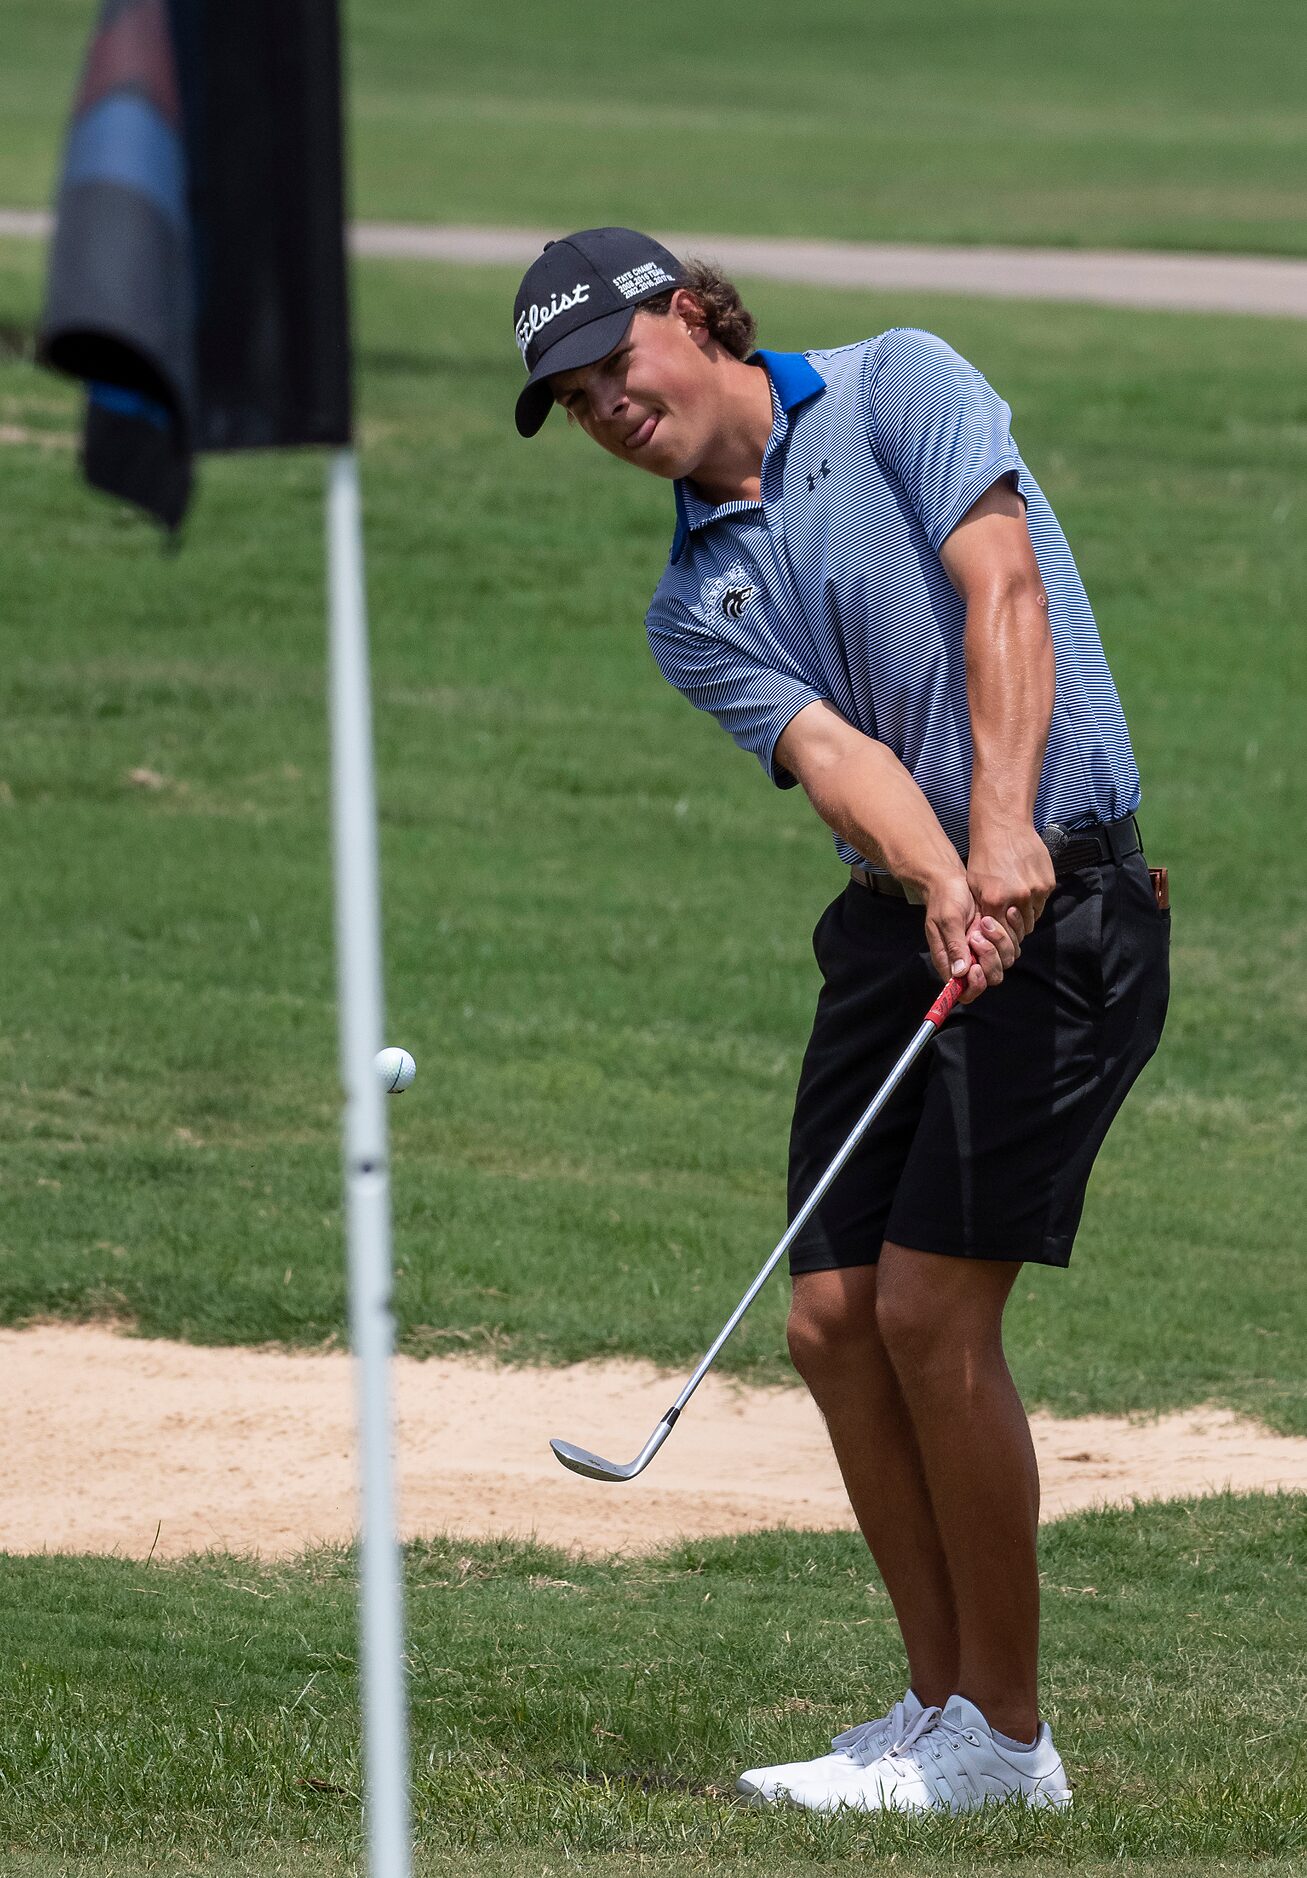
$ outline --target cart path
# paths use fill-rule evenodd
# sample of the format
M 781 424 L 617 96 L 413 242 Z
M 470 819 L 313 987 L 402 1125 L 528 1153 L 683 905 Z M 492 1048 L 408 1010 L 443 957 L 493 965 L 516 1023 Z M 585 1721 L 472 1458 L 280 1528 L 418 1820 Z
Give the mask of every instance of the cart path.
M 675 254 L 702 254 L 741 276 L 839 287 L 1038 300 L 1179 311 L 1307 318 L 1307 261 L 1267 256 L 1132 250 L 1087 250 L 862 243 L 667 232 L 658 236 Z M 368 222 L 351 227 L 352 252 L 364 256 L 525 268 L 539 253 L 552 231 Z M 42 239 L 49 234 L 50 217 L 42 211 L 0 210 L 0 236 Z
M 349 1541 L 356 1525 L 353 1366 L 347 1354 L 194 1346 L 133 1338 L 96 1326 L 43 1325 L 0 1332 L 0 1551 L 176 1556 L 212 1549 L 285 1557 L 315 1543 Z M 579 1479 L 558 1465 L 546 1443 L 558 1434 L 624 1461 L 638 1451 L 682 1381 L 637 1361 L 587 1362 L 561 1368 L 504 1368 L 474 1358 L 396 1360 L 401 1526 L 405 1538 L 448 1532 L 465 1537 L 529 1536 L 576 1553 L 640 1552 L 669 1542 L 773 1527 L 852 1529 L 853 1519 L 819 1414 L 801 1386 L 750 1387 L 711 1373 L 648 1473 L 626 1486 Z M 1139 1423 L 1116 1417 L 1033 1418 L 1048 1518 L 1102 1503 L 1193 1495 L 1218 1489 L 1307 1491 L 1307 1439 L 1277 1436 L 1255 1423 L 1212 1408 Z

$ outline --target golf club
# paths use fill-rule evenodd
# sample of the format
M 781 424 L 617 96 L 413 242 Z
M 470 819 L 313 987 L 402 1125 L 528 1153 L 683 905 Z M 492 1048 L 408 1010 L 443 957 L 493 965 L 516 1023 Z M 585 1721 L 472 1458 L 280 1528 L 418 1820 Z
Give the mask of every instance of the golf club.
M 642 1472 L 665 1441 L 697 1386 L 872 1121 L 877 1116 L 926 1043 L 936 1033 L 957 1004 L 965 981 L 960 978 L 951 980 L 938 995 L 916 1033 L 830 1163 L 677 1398 L 634 1460 L 626 1464 L 614 1463 L 569 1442 L 552 1437 L 550 1445 L 559 1462 L 576 1473 L 602 1481 L 628 1481 Z

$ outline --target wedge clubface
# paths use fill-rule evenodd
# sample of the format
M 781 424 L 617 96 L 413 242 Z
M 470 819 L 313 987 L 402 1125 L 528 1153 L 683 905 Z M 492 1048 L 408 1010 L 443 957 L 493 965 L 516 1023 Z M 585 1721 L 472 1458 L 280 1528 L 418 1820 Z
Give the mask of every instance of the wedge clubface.
M 550 1445 L 559 1462 L 574 1472 L 600 1481 L 631 1481 L 647 1467 L 671 1431 L 695 1389 L 812 1212 L 853 1151 L 868 1126 L 876 1118 L 918 1055 L 946 1020 L 961 996 L 963 980 L 955 978 L 946 985 L 930 1008 L 922 1024 L 851 1131 L 675 1401 L 633 1461 L 624 1464 L 608 1461 L 595 1453 L 558 1438 L 551 1439 Z

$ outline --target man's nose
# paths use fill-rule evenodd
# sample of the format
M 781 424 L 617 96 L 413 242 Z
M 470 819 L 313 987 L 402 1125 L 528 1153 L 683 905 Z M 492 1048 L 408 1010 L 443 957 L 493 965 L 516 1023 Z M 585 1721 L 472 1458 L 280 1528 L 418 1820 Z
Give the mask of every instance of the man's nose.
M 628 402 L 624 388 L 616 382 L 611 382 L 603 388 L 601 408 L 606 419 L 610 420 L 618 416 L 626 407 Z

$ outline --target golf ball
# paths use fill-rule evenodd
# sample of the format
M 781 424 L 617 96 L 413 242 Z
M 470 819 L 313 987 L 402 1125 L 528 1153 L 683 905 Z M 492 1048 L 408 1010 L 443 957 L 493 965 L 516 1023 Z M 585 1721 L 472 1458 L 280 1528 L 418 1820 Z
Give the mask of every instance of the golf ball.
M 410 1087 L 416 1075 L 416 1065 L 413 1056 L 407 1051 L 398 1047 L 389 1047 L 380 1051 L 375 1059 L 377 1071 L 386 1093 L 401 1093 Z

